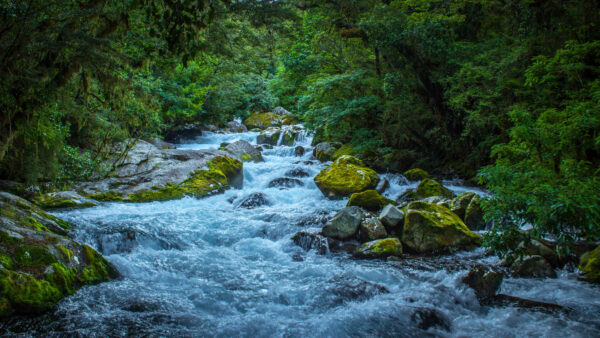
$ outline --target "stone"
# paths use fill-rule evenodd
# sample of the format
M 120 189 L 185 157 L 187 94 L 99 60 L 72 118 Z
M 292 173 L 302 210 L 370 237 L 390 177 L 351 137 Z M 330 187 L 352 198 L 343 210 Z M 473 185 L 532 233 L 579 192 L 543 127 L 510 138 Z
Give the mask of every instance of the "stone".
M 392 204 L 388 204 L 388 205 L 384 207 L 380 214 L 378 219 L 386 226 L 391 228 L 395 228 L 403 225 L 405 215 L 404 215 L 403 211 L 398 208 Z
M 314 179 L 317 186 L 325 196 L 331 199 L 339 199 L 357 192 L 373 189 L 377 186 L 379 179 L 377 173 L 373 170 L 364 166 L 363 162 L 351 156 L 342 156 L 322 170 Z
M 450 331 L 451 327 L 451 322 L 449 318 L 440 311 L 436 309 L 430 308 L 420 308 L 415 310 L 411 316 L 411 320 L 422 330 L 427 330 L 433 327 L 441 329 L 446 331 Z
M 477 298 L 481 304 L 488 304 L 493 300 L 497 293 L 503 280 L 503 274 L 489 269 L 482 265 L 476 265 L 462 278 L 462 282 L 466 284 L 474 290 Z
M 430 178 L 430 175 L 424 170 L 418 168 L 414 168 L 414 169 L 407 170 L 403 175 L 405 178 L 411 181 L 422 181 L 422 180 Z
M 203 126 L 196 124 L 186 124 L 184 125 L 175 126 L 166 131 L 164 135 L 164 141 L 171 143 L 181 143 L 187 140 L 192 140 L 203 135 Z
M 157 137 L 154 138 L 147 141 L 159 149 L 175 149 L 177 148 L 175 144 L 164 141 Z
M 380 195 L 377 191 L 373 190 L 366 190 L 366 191 L 355 193 L 351 195 L 349 200 L 346 206 L 358 206 L 366 210 L 373 211 L 378 211 L 382 209 L 385 205 L 391 204 L 395 205 L 396 202 L 385 197 Z
M 386 258 L 392 256 L 401 256 L 403 251 L 401 241 L 397 238 L 386 238 L 368 242 L 363 244 L 356 249 L 355 256 L 361 258 Z
M 55 192 L 43 194 L 38 195 L 31 200 L 43 209 L 55 208 L 76 207 L 80 208 L 85 207 L 92 207 L 98 205 L 97 201 L 84 197 L 74 191 L 62 191 L 58 192 Z
M 416 191 L 418 198 L 422 199 L 425 198 L 435 196 L 439 196 L 451 199 L 454 197 L 454 194 L 448 189 L 438 182 L 434 180 L 426 178 L 422 180 L 418 186 Z
M 242 122 L 248 129 L 252 129 L 256 128 L 265 129 L 271 127 L 278 127 L 282 125 L 281 117 L 271 112 L 267 112 L 263 113 L 256 113 L 252 114 Z
M 248 129 L 246 126 L 239 122 L 235 121 L 231 121 L 227 123 L 227 130 L 234 133 L 243 133 L 248 131 Z
M 292 177 L 296 177 L 301 178 L 310 176 L 310 175 L 307 171 L 302 168 L 297 168 L 289 170 L 285 174 L 285 176 Z
M 293 146 L 296 139 L 298 135 L 301 131 L 301 129 L 297 128 L 294 126 L 286 126 L 282 128 L 281 134 L 281 144 L 279 145 L 286 146 Z
M 281 128 L 271 127 L 264 130 L 257 136 L 257 143 L 260 144 L 266 144 L 274 146 L 277 146 L 281 135 Z
M 383 177 L 385 178 L 381 178 L 375 189 L 379 194 L 382 194 L 389 188 L 390 184 L 387 178 Z
M 419 253 L 445 252 L 460 249 L 469 249 L 477 247 L 481 244 L 481 237 L 470 231 L 458 216 L 453 213 L 447 208 L 443 206 L 419 201 L 409 203 L 406 210 L 403 237 L 403 243 L 411 249 Z
M 472 230 L 484 230 L 486 226 L 486 223 L 484 219 L 484 213 L 480 203 L 482 198 L 478 195 L 475 195 L 471 200 L 468 205 L 465 211 L 464 221 L 467 226 Z
M 541 256 L 549 262 L 552 266 L 556 268 L 561 267 L 560 260 L 558 254 L 553 250 L 538 240 L 532 239 L 526 244 L 523 242 L 519 243 L 518 249 L 525 255 L 530 256 Z
M 307 251 L 314 250 L 320 254 L 325 254 L 329 251 L 327 239 L 322 236 L 318 234 L 303 231 L 299 232 L 292 236 L 292 241 L 298 246 Z
M 261 152 L 248 142 L 244 140 L 238 140 L 234 142 L 227 144 L 224 148 L 224 150 L 234 155 L 243 162 L 264 162 Z
M 527 278 L 547 278 L 545 277 L 555 278 L 556 274 L 550 263 L 546 259 L 541 256 L 537 255 L 531 256 L 526 256 L 519 259 L 514 262 L 511 267 L 512 270 L 516 276 Z
M 322 230 L 323 235 L 325 236 L 343 240 L 354 237 L 357 233 L 360 225 L 365 216 L 363 210 L 358 207 L 346 207 L 338 212 L 329 223 L 324 226 Z
M 405 191 L 396 198 L 396 202 L 400 205 L 405 205 L 409 203 L 418 199 L 416 192 L 414 189 L 408 189 Z
M 238 208 L 253 209 L 262 206 L 266 206 L 271 205 L 271 203 L 267 198 L 265 194 L 258 192 L 257 193 L 253 193 L 246 197 L 241 200 L 236 207 Z
M 318 144 L 317 144 L 313 150 L 313 154 L 316 159 L 323 162 L 330 161 L 334 159 L 334 155 L 335 151 L 343 145 L 341 143 L 333 142 L 323 142 Z
M 359 231 L 359 235 L 361 242 L 367 242 L 388 237 L 387 231 L 381 222 L 376 218 L 370 217 L 363 220 L 360 225 Z
M 304 183 L 298 179 L 286 177 L 281 177 L 283 178 L 278 178 L 271 181 L 268 185 L 269 188 L 273 188 L 276 187 L 282 190 L 291 188 L 304 186 Z
M 586 253 L 581 256 L 578 268 L 581 272 L 590 282 L 595 283 L 600 283 L 600 246 L 591 251 Z
M 472 192 L 467 192 L 459 195 L 453 199 L 450 206 L 450 210 L 460 217 L 465 222 L 465 213 L 469 204 L 473 198 L 476 194 Z
M 304 155 L 305 153 L 305 148 L 302 146 L 296 146 L 294 150 L 294 154 L 296 157 L 300 157 Z

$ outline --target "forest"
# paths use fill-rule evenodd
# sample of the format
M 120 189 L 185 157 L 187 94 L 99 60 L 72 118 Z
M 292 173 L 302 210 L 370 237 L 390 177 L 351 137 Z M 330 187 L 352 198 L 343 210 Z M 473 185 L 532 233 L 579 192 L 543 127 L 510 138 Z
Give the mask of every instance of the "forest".
M 499 256 L 513 258 L 523 254 L 523 242 L 546 238 L 555 242 L 560 256 L 573 253 L 580 243 L 597 243 L 600 239 L 600 2 L 589 0 L 568 1 L 548 0 L 297 0 L 42 0 L 0 0 L 0 179 L 49 191 L 67 190 L 81 182 L 110 177 L 132 140 L 162 138 L 170 131 L 189 125 L 213 125 L 224 129 L 228 122 L 283 107 L 294 115 L 314 138 L 312 143 L 339 142 L 344 155 L 352 155 L 380 173 L 400 174 L 418 167 L 441 179 L 461 179 L 490 193 L 482 203 L 486 222 L 494 225 L 483 237 L 483 245 Z

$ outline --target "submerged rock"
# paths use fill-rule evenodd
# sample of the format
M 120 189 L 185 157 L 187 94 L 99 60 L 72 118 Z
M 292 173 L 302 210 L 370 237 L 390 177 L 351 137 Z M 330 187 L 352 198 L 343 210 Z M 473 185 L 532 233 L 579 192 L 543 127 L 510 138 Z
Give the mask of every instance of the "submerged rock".
M 333 160 L 335 151 L 343 145 L 341 143 L 333 142 L 323 142 L 318 144 L 317 144 L 313 150 L 313 156 L 320 161 L 324 162 Z
M 269 127 L 278 127 L 282 125 L 281 117 L 271 112 L 266 112 L 264 113 L 255 113 L 251 115 L 242 122 L 248 129 L 252 129 L 256 128 L 265 129 Z
M 253 193 L 248 196 L 244 198 L 238 203 L 237 207 L 240 208 L 253 209 L 258 207 L 268 205 L 266 206 L 271 205 L 271 203 L 263 193 L 257 192 L 258 193 Z
M 462 278 L 462 282 L 474 289 L 476 296 L 481 304 L 488 304 L 493 300 L 497 293 L 504 277 L 502 273 L 493 271 L 482 265 L 476 265 Z
M 438 182 L 434 180 L 426 178 L 421 181 L 416 190 L 417 196 L 421 199 L 434 196 L 439 196 L 451 199 L 455 196 L 451 191 Z
M 274 146 L 277 146 L 278 144 L 279 139 L 281 135 L 281 129 L 279 128 L 271 127 L 261 132 L 257 137 L 257 143 L 260 144 L 266 144 Z
M 322 232 L 324 236 L 340 239 L 348 239 L 354 237 L 358 231 L 360 225 L 365 216 L 364 212 L 358 207 L 346 207 L 338 212 L 328 224 L 324 226 Z
M 407 170 L 403 175 L 405 178 L 411 181 L 422 181 L 422 180 L 430 178 L 430 175 L 424 170 L 418 168 L 414 168 L 414 169 Z
M 553 268 L 549 262 L 541 256 L 535 255 L 533 256 L 527 256 L 520 259 L 516 261 L 512 264 L 511 268 L 515 274 L 520 277 L 531 278 L 547 278 L 545 277 L 555 278 L 556 274 Z
M 363 244 L 356 249 L 355 256 L 362 258 L 386 258 L 392 256 L 401 256 L 403 251 L 401 241 L 397 238 L 386 238 L 368 242 Z
M 451 327 L 451 322 L 449 318 L 437 309 L 429 308 L 420 308 L 415 310 L 411 316 L 411 320 L 422 330 L 427 330 L 433 327 L 437 327 L 438 328 L 446 331 L 450 331 Z
M 278 178 L 271 181 L 268 185 L 269 188 L 277 187 L 281 189 L 287 189 L 291 188 L 304 186 L 304 183 L 298 179 L 286 177 L 281 177 L 283 178 Z
M 44 194 L 40 194 L 32 199 L 36 204 L 45 209 L 50 208 L 79 207 L 90 207 L 98 205 L 98 202 L 88 198 L 82 196 L 74 191 L 62 191 L 60 192 L 56 192 Z
M 302 129 L 296 126 L 287 126 L 283 128 L 282 127 L 281 145 L 286 146 L 292 146 L 294 143 L 298 135 L 302 130 Z
M 238 140 L 234 142 L 227 144 L 224 148 L 224 150 L 234 155 L 244 162 L 264 162 L 264 160 L 261 153 L 258 149 L 248 142 L 244 140 Z
M 357 206 L 361 207 L 366 210 L 373 211 L 378 211 L 382 209 L 385 205 L 391 204 L 395 205 L 396 202 L 385 197 L 380 195 L 377 191 L 373 190 L 368 190 L 361 192 L 352 194 L 346 206 Z
M 364 301 L 373 297 L 379 294 L 389 293 L 388 289 L 381 285 L 354 278 L 350 279 L 345 278 L 339 280 L 334 286 L 328 287 L 326 294 L 334 296 L 334 306 L 348 301 Z
M 364 166 L 360 160 L 350 156 L 342 156 L 335 161 L 320 172 L 314 179 L 317 186 L 323 193 L 326 196 L 331 199 L 341 198 L 359 192 L 375 188 L 379 180 L 377 173 L 373 170 Z
M 38 314 L 49 310 L 62 298 L 72 294 L 82 286 L 102 282 L 118 277 L 118 271 L 96 251 L 87 245 L 82 245 L 66 237 L 69 227 L 67 223 L 45 212 L 22 198 L 0 191 L 0 316 L 19 314 L 25 315 Z
M 362 242 L 366 242 L 384 238 L 388 237 L 387 231 L 381 222 L 376 218 L 369 217 L 363 220 L 360 225 L 359 232 L 359 237 Z
M 470 231 L 458 216 L 453 213 L 446 207 L 439 205 L 417 201 L 409 204 L 405 216 L 405 221 L 403 235 L 403 243 L 413 250 L 419 253 L 427 253 L 460 249 L 467 249 L 476 247 L 480 245 L 481 241 L 480 237 L 476 234 Z
M 325 254 L 329 251 L 328 247 L 328 243 L 326 238 L 318 234 L 303 231 L 297 233 L 291 238 L 294 243 L 305 250 L 309 251 L 313 249 L 320 254 Z
M 305 153 L 305 148 L 301 146 L 296 146 L 294 150 L 294 154 L 296 157 L 300 157 L 304 155 Z
M 379 220 L 387 227 L 395 228 L 400 225 L 403 225 L 405 215 L 402 210 L 391 204 L 385 206 L 381 212 L 379 216 Z
M 582 255 L 579 264 L 579 269 L 588 280 L 593 283 L 600 283 L 600 245 L 597 248 L 593 250 Z
M 310 175 L 307 171 L 302 168 L 297 168 L 289 170 L 285 174 L 285 176 L 292 177 L 297 177 L 301 178 L 310 176 Z

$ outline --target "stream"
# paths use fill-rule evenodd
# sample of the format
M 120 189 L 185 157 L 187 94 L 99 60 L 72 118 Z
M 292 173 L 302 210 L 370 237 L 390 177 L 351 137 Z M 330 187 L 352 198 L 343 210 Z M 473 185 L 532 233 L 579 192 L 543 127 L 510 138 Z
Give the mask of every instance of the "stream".
M 483 249 L 438 257 L 411 258 L 399 261 L 355 260 L 349 254 L 307 252 L 293 243 L 290 238 L 299 231 L 317 232 L 348 200 L 327 200 L 313 182 L 313 178 L 326 164 L 311 160 L 311 151 L 302 157 L 294 157 L 294 147 L 277 146 L 263 151 L 264 163 L 244 163 L 244 188 L 202 199 L 186 198 L 180 200 L 134 204 L 113 202 L 86 209 L 56 211 L 55 215 L 75 225 L 75 240 L 96 247 L 123 275 L 118 280 L 84 288 L 60 302 L 54 313 L 36 319 L 13 323 L 24 335 L 65 336 L 127 336 L 312 337 L 375 336 L 390 337 L 455 336 L 515 337 L 520 336 L 581 337 L 600 336 L 600 288 L 577 280 L 575 272 L 560 270 L 558 279 L 528 279 L 506 278 L 502 285 L 501 293 L 558 304 L 571 308 L 570 312 L 542 312 L 513 307 L 480 307 L 473 291 L 460 281 L 474 263 L 498 264 L 497 258 L 486 256 Z M 207 134 L 193 142 L 183 144 L 180 148 L 195 149 L 218 148 L 221 143 L 241 139 L 256 143 L 256 132 L 237 134 Z M 304 185 L 283 190 L 268 187 L 270 182 L 300 167 L 309 175 L 298 178 Z M 393 199 L 418 182 L 408 182 L 401 176 L 385 174 L 392 184 L 384 194 Z M 250 209 L 237 207 L 241 198 L 261 191 L 271 204 Z M 456 192 L 479 191 L 447 182 L 448 187 Z M 310 149 L 310 136 L 296 143 Z

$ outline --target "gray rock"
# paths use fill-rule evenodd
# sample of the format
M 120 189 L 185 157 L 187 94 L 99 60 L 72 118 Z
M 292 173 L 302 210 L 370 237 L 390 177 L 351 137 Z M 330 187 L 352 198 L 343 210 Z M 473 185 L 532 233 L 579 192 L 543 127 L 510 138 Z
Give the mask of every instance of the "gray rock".
M 227 130 L 234 133 L 240 133 L 247 132 L 248 130 L 246 126 L 239 122 L 235 121 L 229 121 L 227 125 Z
M 458 216 L 464 221 L 466 209 L 473 198 L 476 194 L 472 192 L 467 192 L 461 194 L 452 200 L 450 207 L 450 210 L 456 214 Z
M 422 308 L 415 310 L 411 316 L 411 320 L 422 330 L 427 330 L 433 327 L 435 327 L 446 331 L 450 331 L 451 327 L 451 322 L 449 318 L 444 314 L 437 309 L 429 308 Z
M 367 242 L 379 239 L 386 238 L 388 235 L 386 230 L 382 223 L 378 219 L 374 218 L 366 218 L 361 222 L 360 227 L 359 234 L 361 242 Z
M 537 240 L 533 239 L 532 238 L 526 246 L 522 241 L 519 245 L 519 249 L 521 249 L 525 255 L 534 256 L 541 256 L 545 259 L 554 267 L 560 267 L 560 262 L 558 254 L 553 250 L 544 244 Z
M 311 175 L 303 169 L 301 168 L 296 168 L 290 170 L 285 173 L 285 176 L 294 177 L 307 177 Z
M 244 162 L 250 162 L 248 161 L 257 162 L 263 162 L 264 160 L 262 156 L 261 152 L 248 142 L 244 140 L 238 140 L 225 146 L 224 150 L 234 155 Z
M 294 150 L 294 155 L 298 157 L 300 157 L 304 155 L 305 153 L 305 148 L 301 146 L 296 146 Z
M 325 254 L 329 251 L 328 247 L 328 243 L 326 238 L 318 234 L 303 231 L 297 233 L 291 238 L 294 243 L 305 250 L 309 251 L 313 249 L 320 254 Z
M 323 235 L 339 239 L 348 239 L 355 236 L 363 219 L 366 217 L 362 209 L 358 207 L 353 206 L 351 207 L 347 207 L 339 211 L 329 223 L 323 227 Z
M 283 178 L 278 178 L 271 181 L 268 185 L 269 188 L 277 187 L 282 190 L 291 188 L 295 187 L 304 186 L 304 183 L 298 179 L 286 177 L 281 177 Z
M 257 137 L 257 143 L 260 144 L 266 144 L 274 146 L 278 145 L 278 143 L 281 133 L 281 129 L 277 127 L 270 127 L 260 133 Z
M 271 203 L 263 193 L 257 192 L 258 193 L 253 193 L 246 197 L 241 200 L 237 206 L 237 208 L 240 208 L 253 209 L 261 206 L 270 205 Z
M 389 181 L 384 177 L 383 176 L 377 185 L 375 190 L 380 194 L 384 194 L 383 193 L 390 185 Z
M 341 143 L 333 142 L 323 142 L 318 144 L 317 144 L 313 150 L 313 156 L 320 161 L 329 161 L 333 160 L 333 156 L 336 150 L 340 148 L 342 145 Z
M 382 210 L 379 216 L 379 220 L 386 226 L 394 228 L 398 226 L 403 224 L 404 220 L 404 213 L 400 209 L 396 207 L 391 204 L 389 204 Z
M 546 277 L 555 278 L 556 274 L 550 263 L 543 257 L 538 255 L 532 256 L 527 256 L 514 262 L 511 268 L 516 276 L 528 278 L 544 278 Z
M 177 148 L 175 144 L 164 141 L 159 138 L 156 137 L 147 141 L 159 149 L 175 149 Z
M 292 115 L 291 112 L 288 111 L 282 107 L 275 107 L 272 112 L 277 115 L 281 116 L 286 115 Z
M 59 192 L 56 192 L 44 194 L 41 194 L 32 199 L 36 204 L 43 208 L 50 208 L 73 207 L 90 207 L 98 205 L 97 201 L 84 197 L 74 191 L 63 191 Z
M 462 279 L 462 281 L 473 289 L 474 289 L 476 296 L 481 304 L 487 304 L 493 300 L 499 289 L 503 279 L 503 273 L 493 271 L 482 265 L 475 265 Z

